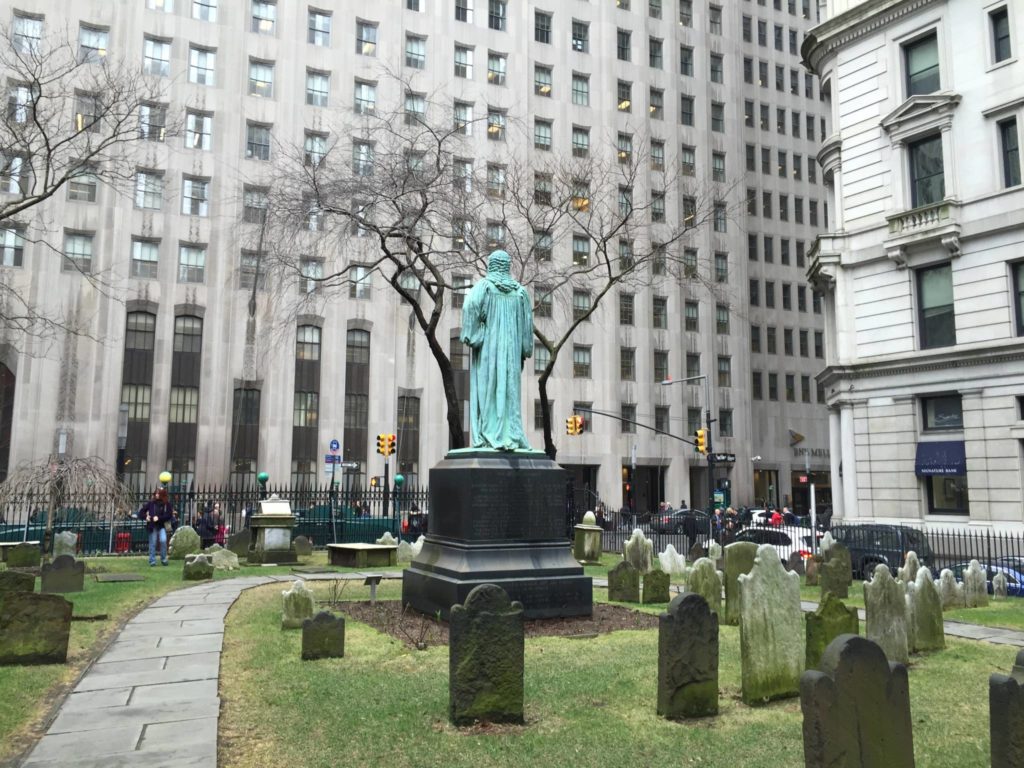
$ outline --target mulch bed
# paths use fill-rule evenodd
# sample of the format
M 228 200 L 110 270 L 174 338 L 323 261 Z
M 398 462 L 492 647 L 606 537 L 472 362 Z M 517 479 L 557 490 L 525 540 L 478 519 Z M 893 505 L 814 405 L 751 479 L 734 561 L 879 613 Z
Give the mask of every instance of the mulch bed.
M 415 649 L 448 644 L 448 623 L 420 613 L 410 608 L 403 610 L 400 601 L 379 601 L 373 606 L 367 601 L 338 602 L 334 607 L 344 612 L 347 616 L 371 626 L 399 640 L 409 647 Z M 619 630 L 651 629 L 658 626 L 658 616 L 624 607 L 595 603 L 591 617 L 578 617 L 525 620 L 525 637 L 553 636 L 587 638 Z

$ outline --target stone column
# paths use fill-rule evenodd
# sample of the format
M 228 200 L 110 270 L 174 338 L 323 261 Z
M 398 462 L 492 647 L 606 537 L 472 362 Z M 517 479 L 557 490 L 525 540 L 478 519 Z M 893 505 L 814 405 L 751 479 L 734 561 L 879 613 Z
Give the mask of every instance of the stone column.
M 829 408 L 829 415 L 830 474 L 831 478 L 833 515 L 833 519 L 844 519 L 845 505 L 843 479 L 840 472 L 840 467 L 842 459 L 842 442 L 840 410 L 836 408 Z
M 857 507 L 858 493 L 856 471 L 856 450 L 854 428 L 854 412 L 852 403 L 844 403 L 841 407 L 840 417 L 841 429 L 841 455 L 843 475 L 842 489 L 843 493 L 844 519 L 853 519 L 859 516 Z

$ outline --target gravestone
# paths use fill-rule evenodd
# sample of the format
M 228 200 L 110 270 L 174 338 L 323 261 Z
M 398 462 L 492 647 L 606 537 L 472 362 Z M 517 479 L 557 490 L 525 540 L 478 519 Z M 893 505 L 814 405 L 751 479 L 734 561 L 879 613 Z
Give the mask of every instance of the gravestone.
M 389 531 L 385 531 L 380 538 L 376 539 L 375 543 L 381 545 L 397 545 L 398 541 Z
M 313 660 L 344 657 L 345 621 L 343 616 L 335 616 L 328 612 L 322 611 L 312 618 L 304 619 L 302 626 L 302 642 L 301 659 L 306 660 Z
M 640 529 L 634 529 L 629 540 L 625 541 L 623 552 L 624 561 L 628 562 L 642 574 L 649 572 L 652 567 L 654 554 L 652 541 L 646 538 Z
M 825 650 L 834 639 L 844 634 L 859 635 L 859 621 L 857 608 L 844 605 L 833 593 L 827 592 L 816 610 L 805 615 L 806 627 L 806 654 L 805 661 L 807 669 L 818 669 Z
M 241 559 L 247 558 L 252 541 L 251 529 L 246 528 L 238 532 L 230 535 L 227 540 L 227 549 L 233 552 Z
M 826 532 L 819 543 L 819 551 L 822 558 L 826 557 L 828 552 L 834 545 L 835 541 L 830 532 Z
M 608 601 L 625 602 L 640 602 L 640 572 L 626 561 L 622 561 L 608 571 Z
M 302 580 L 296 580 L 290 590 L 282 591 L 283 601 L 283 608 L 281 629 L 301 629 L 304 621 L 313 617 L 315 609 L 315 596 Z
M 80 592 L 84 591 L 85 562 L 77 561 L 73 556 L 64 554 L 57 557 L 50 563 L 43 565 L 41 571 L 41 586 L 40 591 L 46 593 L 69 593 Z
M 64 555 L 75 556 L 77 552 L 77 541 L 78 537 L 76 533 L 72 531 L 65 531 L 55 534 L 54 539 L 53 552 L 54 558 Z
M 582 564 L 599 564 L 603 550 L 603 529 L 596 524 L 596 518 L 593 512 L 588 511 L 584 516 L 581 524 L 574 527 L 574 541 L 573 554 L 575 559 Z
M 684 718 L 710 716 L 718 713 L 718 663 L 719 659 L 718 616 L 710 610 L 706 601 L 699 595 L 688 593 L 674 598 L 665 612 L 659 618 L 659 636 L 657 714 L 667 718 Z
M 412 545 L 412 554 L 413 558 L 417 557 L 420 553 L 423 547 L 425 540 L 425 535 L 420 535 Z
M 39 545 L 27 542 L 23 542 L 9 549 L 7 556 L 7 564 L 9 568 L 32 568 L 39 567 L 41 560 L 41 551 Z
M 707 552 L 707 557 L 715 563 L 716 567 L 720 568 L 722 564 L 720 562 L 723 557 L 723 552 L 722 547 L 719 543 L 712 541 L 708 543 Z
M 213 578 L 215 569 L 214 562 L 211 556 L 204 554 L 191 554 L 186 556 L 183 566 L 183 580 L 192 581 L 208 580 Z
M 183 560 L 189 555 L 195 554 L 201 551 L 201 540 L 197 532 L 191 526 L 183 525 L 176 530 L 171 537 L 168 546 L 168 558 L 174 560 Z
M 643 604 L 668 603 L 670 599 L 670 579 L 669 574 L 662 571 L 653 570 L 644 575 L 643 580 L 643 589 L 642 600 Z
M 879 645 L 889 660 L 906 664 L 909 659 L 907 616 L 905 601 L 905 593 L 902 583 L 894 580 L 887 565 L 878 564 L 875 569 L 872 580 L 864 584 L 864 594 L 866 618 L 865 625 L 866 637 Z
M 971 560 L 969 565 L 962 575 L 966 608 L 983 607 L 988 605 L 987 578 L 986 571 L 977 560 Z
M 907 593 L 913 603 L 912 617 L 913 621 L 913 641 L 910 649 L 916 652 L 942 650 L 945 646 L 941 596 L 927 568 L 920 568 L 917 573 L 913 590 L 908 589 Z
M 805 561 L 804 582 L 806 586 L 818 586 L 819 582 L 819 570 L 822 561 L 820 555 L 815 555 Z
M 1024 765 L 1024 650 L 1019 650 L 1010 675 L 994 674 L 989 679 L 991 767 L 1004 766 L 1008 768 L 1019 768 Z
M 724 547 L 725 567 L 724 571 L 725 579 L 725 607 L 723 623 L 736 626 L 739 622 L 740 604 L 738 576 L 751 572 L 757 552 L 757 544 L 750 542 L 736 542 Z
M 993 590 L 993 599 L 998 600 L 1007 598 L 1008 594 L 1008 580 L 1006 576 L 1002 571 L 995 574 L 992 580 Z
M 35 577 L 31 574 L 17 571 L 6 571 L 0 571 L 0 600 L 2 600 L 4 595 L 13 592 L 34 592 Z
M 302 557 L 307 557 L 313 554 L 313 545 L 306 536 L 297 536 L 293 541 L 293 545 L 297 556 Z
M 712 561 L 708 558 L 700 558 L 695 562 L 688 575 L 687 584 L 688 591 L 700 595 L 707 603 L 711 611 L 717 615 L 721 615 L 722 591 L 721 578 Z
M 792 552 L 789 557 L 786 564 L 787 570 L 794 572 L 802 576 L 805 572 L 805 566 L 804 557 L 798 552 Z
M 689 550 L 687 554 L 687 558 L 689 562 L 694 563 L 698 560 L 705 557 L 707 553 L 704 547 L 698 543 L 694 543 Z
M 213 564 L 215 570 L 238 570 L 240 566 L 238 555 L 228 549 L 219 549 L 211 555 L 207 555 Z
M 897 578 L 897 583 L 901 585 L 904 591 L 904 602 L 906 622 L 908 652 L 914 652 L 916 647 L 915 597 L 916 586 L 916 582 L 907 584 Z
M 888 661 L 884 652 L 877 644 L 856 635 L 841 635 L 827 647 L 821 661 L 821 671 L 808 670 L 801 676 L 800 685 L 805 764 L 806 768 L 915 768 L 908 679 L 906 666 Z
M 471 724 L 478 721 L 522 723 L 524 718 L 524 640 L 523 605 L 516 601 L 510 601 L 506 591 L 495 585 L 485 584 L 473 588 L 464 605 L 453 605 L 450 614 L 449 685 L 449 719 L 456 725 Z
M 411 562 L 414 556 L 413 545 L 410 541 L 404 539 L 399 542 L 397 550 L 397 559 L 399 563 L 407 563 Z
M 678 553 L 672 544 L 668 544 L 664 552 L 658 553 L 658 558 L 661 570 L 670 575 L 684 575 L 686 570 L 686 561 L 682 554 Z
M 920 570 L 920 563 L 915 551 L 907 551 L 904 565 L 898 568 L 897 578 L 906 584 L 913 583 L 916 581 L 918 571 Z
M 66 662 L 71 622 L 72 604 L 59 595 L 28 592 L 7 592 L 0 601 L 0 665 L 27 664 L 62 664 Z
M 851 556 L 848 549 L 841 544 L 833 543 L 820 566 L 818 576 L 822 597 L 826 592 L 830 592 L 842 599 L 849 597 L 849 587 L 852 582 Z
M 965 607 L 966 603 L 964 593 L 963 585 L 957 581 L 953 573 L 950 569 L 943 569 L 940 573 L 940 577 L 938 581 L 938 588 L 942 605 L 944 611 L 952 609 Z
M 770 545 L 760 545 L 752 570 L 738 577 L 741 597 L 740 617 L 741 697 L 746 704 L 758 704 L 774 699 L 799 695 L 799 678 L 804 669 L 806 651 L 798 576 L 785 570 L 776 550 Z

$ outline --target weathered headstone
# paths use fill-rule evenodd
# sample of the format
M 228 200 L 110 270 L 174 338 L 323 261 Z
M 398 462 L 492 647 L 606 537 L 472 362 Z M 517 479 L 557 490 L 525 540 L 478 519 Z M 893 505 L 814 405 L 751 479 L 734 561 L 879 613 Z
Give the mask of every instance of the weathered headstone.
M 39 567 L 41 560 L 41 551 L 39 545 L 26 542 L 22 542 L 10 549 L 7 554 L 7 564 L 9 568 L 30 568 Z
M 599 564 L 603 550 L 603 529 L 596 524 L 596 519 L 593 512 L 587 512 L 584 516 L 582 524 L 574 526 L 573 556 L 580 564 Z
M 252 538 L 251 529 L 245 528 L 238 532 L 230 535 L 227 540 L 227 549 L 235 553 L 241 559 L 247 558 L 249 550 L 251 546 Z
M 425 539 L 425 535 L 420 535 L 412 545 L 412 552 L 413 558 L 417 557 L 420 553 L 422 549 Z
M 414 556 L 413 551 L 413 544 L 409 541 L 405 539 L 399 542 L 397 550 L 397 559 L 399 563 L 407 563 L 411 562 Z
M 943 610 L 966 607 L 964 592 L 963 585 L 957 581 L 953 573 L 950 569 L 943 569 L 940 573 L 938 588 L 942 604 Z
M 999 600 L 1007 598 L 1008 594 L 1008 580 L 1006 576 L 1002 571 L 995 574 L 992 580 L 993 590 L 993 599 Z
M 915 582 L 920 568 L 919 558 L 914 551 L 907 551 L 904 565 L 898 568 L 897 578 L 907 584 Z
M 0 665 L 23 664 L 61 664 L 66 663 L 72 611 L 72 604 L 59 595 L 28 592 L 7 592 L 0 601 Z
M 664 552 L 658 553 L 658 558 L 661 570 L 670 575 L 681 575 L 685 574 L 686 568 L 686 559 L 679 553 L 678 553 L 672 544 L 668 544 Z
M 907 640 L 908 652 L 913 652 L 916 647 L 915 594 L 916 588 L 916 582 L 907 584 L 897 578 L 897 583 L 901 585 L 904 591 L 904 602 L 906 622 Z
M 740 636 L 741 666 L 741 697 L 745 703 L 755 704 L 774 699 L 799 695 L 799 675 L 803 672 L 806 652 L 798 575 L 784 570 L 777 552 L 771 545 L 760 545 L 752 570 L 738 577 L 741 597 Z
M 235 553 L 228 549 L 220 549 L 211 555 L 207 554 L 213 564 L 215 570 L 236 570 L 240 568 L 239 558 Z
M 724 572 L 725 580 L 725 607 L 723 623 L 731 625 L 738 625 L 740 616 L 739 575 L 748 573 L 752 570 L 757 551 L 757 544 L 750 542 L 736 542 L 724 547 L 725 568 Z
M 328 612 L 322 611 L 312 618 L 304 619 L 302 626 L 302 644 L 301 659 L 306 660 L 315 660 L 329 658 L 344 658 L 345 622 L 344 617 L 334 615 Z
M 201 540 L 197 532 L 191 526 L 183 525 L 178 528 L 171 537 L 168 546 L 168 555 L 169 559 L 178 560 L 183 560 L 189 555 L 195 554 L 201 551 Z
M 375 543 L 381 545 L 397 545 L 398 542 L 390 532 L 386 530 L 380 538 L 376 539 Z
M 906 664 L 909 659 L 907 620 L 904 589 L 902 583 L 894 580 L 888 566 L 884 564 L 878 564 L 875 569 L 872 580 L 864 584 L 865 613 L 866 611 L 865 631 L 866 637 L 879 645 L 889 660 Z
M 642 574 L 647 573 L 652 567 L 654 554 L 652 541 L 646 538 L 640 529 L 634 529 L 629 539 L 624 543 L 623 554 L 624 560 L 628 562 Z
M 804 582 L 806 586 L 818 586 L 819 582 L 819 571 L 822 560 L 819 554 L 810 558 L 805 561 Z
M 645 604 L 668 603 L 670 599 L 670 591 L 669 593 L 670 579 L 669 574 L 662 571 L 652 570 L 643 576 L 642 592 L 642 602 Z
M 464 605 L 453 605 L 450 613 L 449 714 L 451 722 L 457 725 L 471 724 L 477 721 L 522 723 L 524 718 L 524 628 L 522 603 L 511 601 L 504 590 L 492 583 L 476 586 L 469 594 Z
M 689 562 L 694 563 L 698 560 L 705 557 L 707 553 L 706 549 L 700 543 L 694 543 L 689 550 L 687 554 L 687 558 Z
M 828 646 L 821 660 L 821 671 L 809 670 L 802 675 L 800 685 L 805 764 L 806 768 L 915 768 L 907 668 L 901 664 L 888 662 L 885 653 L 877 644 L 856 635 L 841 635 Z
M 716 568 L 723 557 L 723 550 L 721 545 L 718 542 L 712 541 L 708 543 L 707 552 L 707 558 L 716 563 Z
M 0 571 L 0 601 L 5 594 L 13 592 L 33 592 L 34 588 L 35 578 L 32 574 L 23 572 L 6 570 L 8 571 Z
M 674 598 L 659 620 L 659 640 L 657 714 L 669 718 L 714 716 L 718 711 L 718 616 L 710 610 L 705 600 L 699 595 L 688 593 Z
M 41 571 L 41 586 L 40 591 L 46 593 L 69 593 L 80 592 L 84 591 L 85 562 L 77 561 L 73 556 L 64 554 L 57 557 L 50 563 L 43 565 Z
M 822 656 L 830 643 L 842 634 L 859 635 L 859 621 L 857 608 L 844 605 L 833 593 L 827 592 L 815 611 L 805 614 L 806 628 L 806 655 L 805 660 L 807 669 L 818 669 Z
M 608 600 L 619 602 L 640 602 L 640 572 L 626 561 L 622 561 L 608 571 Z
M 183 580 L 192 581 L 197 581 L 211 579 L 213 578 L 215 569 L 214 562 L 211 556 L 204 554 L 190 554 L 185 557 L 183 568 Z
M 722 602 L 722 579 L 720 573 L 716 570 L 714 562 L 707 558 L 699 558 L 688 573 L 687 584 L 688 591 L 701 595 L 705 600 L 712 611 L 717 614 L 721 614 Z
M 830 532 L 826 532 L 819 543 L 819 552 L 823 558 L 827 556 L 828 552 L 835 543 L 835 541 Z
M 64 555 L 75 556 L 77 552 L 77 543 L 78 537 L 76 533 L 72 531 L 64 531 L 54 535 L 53 554 L 55 558 Z
M 313 554 L 313 545 L 306 536 L 299 535 L 293 541 L 293 545 L 297 556 L 302 557 L 307 557 Z
M 913 603 L 912 617 L 913 621 L 913 641 L 910 648 L 915 652 L 939 650 L 945 647 L 941 597 L 928 570 L 922 567 L 917 573 L 913 590 L 908 589 L 907 593 Z
M 295 629 L 302 628 L 304 621 L 313 617 L 315 609 L 315 596 L 302 580 L 296 580 L 290 590 L 282 591 L 283 601 L 283 609 L 281 625 L 282 629 Z
M 1004 766 L 1008 768 L 1019 768 L 1024 765 L 1024 650 L 1019 650 L 1010 676 L 992 674 L 989 681 L 991 760 L 991 767 Z
M 841 544 L 833 543 L 820 566 L 819 573 L 819 580 L 822 596 L 828 591 L 843 599 L 849 597 L 849 588 L 852 582 L 851 556 L 849 550 Z
M 963 571 L 963 582 L 965 601 L 967 608 L 988 606 L 987 577 L 986 571 L 977 560 L 971 560 L 967 569 Z
M 802 576 L 805 572 L 805 565 L 803 556 L 800 552 L 796 551 L 791 553 L 787 561 L 786 566 L 787 570 L 794 572 Z

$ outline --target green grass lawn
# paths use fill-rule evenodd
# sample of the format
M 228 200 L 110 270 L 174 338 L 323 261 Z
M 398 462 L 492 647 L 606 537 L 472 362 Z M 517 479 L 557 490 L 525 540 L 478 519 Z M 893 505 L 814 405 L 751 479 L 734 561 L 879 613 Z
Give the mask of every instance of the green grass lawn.
M 280 585 L 246 591 L 229 613 L 221 675 L 222 712 L 218 764 L 227 768 L 298 765 L 308 768 L 375 765 L 455 768 L 662 765 L 761 768 L 802 765 L 801 717 L 798 698 L 753 709 L 740 703 L 739 636 L 735 626 L 720 629 L 720 714 L 716 718 L 672 723 L 655 716 L 657 631 L 621 631 L 594 639 L 538 638 L 526 640 L 526 726 L 455 729 L 447 723 L 448 648 L 440 646 L 417 652 L 360 622 L 347 621 L 345 659 L 301 662 L 301 631 L 280 631 Z M 1017 649 L 951 639 L 946 651 L 914 658 L 910 679 L 917 765 L 932 767 L 988 766 L 988 676 L 995 671 L 1009 672 Z M 366 599 L 369 590 L 358 583 L 347 588 L 343 599 Z M 384 583 L 378 593 L 382 599 L 398 598 L 400 586 Z M 323 598 L 330 588 L 321 582 L 313 587 Z

